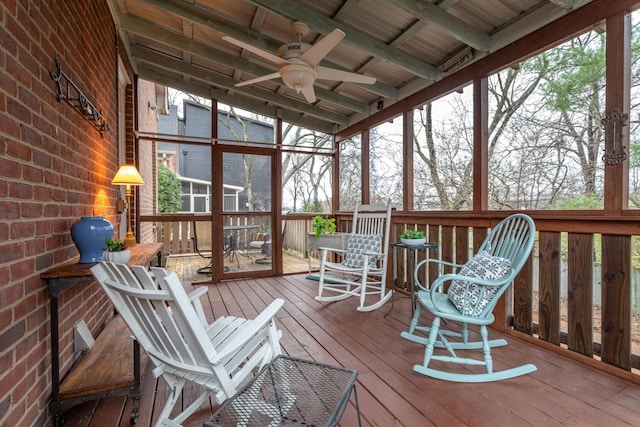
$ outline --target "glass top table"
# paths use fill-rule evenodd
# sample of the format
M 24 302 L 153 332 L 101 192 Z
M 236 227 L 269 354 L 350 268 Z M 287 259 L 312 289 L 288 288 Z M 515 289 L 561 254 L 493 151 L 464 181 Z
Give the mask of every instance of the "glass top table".
M 353 391 L 359 426 L 361 423 L 355 384 L 358 371 L 285 356 L 278 356 L 233 397 L 225 401 L 211 418 L 205 422 L 204 427 L 249 426 L 262 427 L 272 425 L 336 426 L 342 417 Z

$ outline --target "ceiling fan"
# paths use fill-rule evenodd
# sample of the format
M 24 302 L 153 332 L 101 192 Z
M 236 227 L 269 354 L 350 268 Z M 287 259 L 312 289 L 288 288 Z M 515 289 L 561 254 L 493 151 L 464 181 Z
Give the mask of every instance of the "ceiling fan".
M 307 102 L 312 103 L 316 101 L 313 85 L 316 79 L 329 80 L 368 84 L 375 84 L 375 78 L 355 73 L 339 70 L 318 65 L 325 56 L 345 37 L 345 33 L 339 29 L 335 29 L 319 41 L 313 45 L 303 42 L 302 38 L 309 32 L 309 28 L 304 22 L 294 22 L 291 27 L 292 33 L 297 36 L 297 41 L 286 43 L 279 48 L 276 55 L 244 42 L 232 38 L 224 35 L 223 39 L 279 65 L 279 71 L 234 84 L 238 87 L 281 77 L 286 86 L 303 95 Z

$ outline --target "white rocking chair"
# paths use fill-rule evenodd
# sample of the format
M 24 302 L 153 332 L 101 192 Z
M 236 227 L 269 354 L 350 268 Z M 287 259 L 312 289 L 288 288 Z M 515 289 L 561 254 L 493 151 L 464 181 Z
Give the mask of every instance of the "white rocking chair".
M 220 317 L 211 324 L 203 323 L 203 316 L 198 313 L 197 306 L 189 297 L 175 274 L 158 271 L 157 279 L 161 289 L 156 288 L 154 280 L 144 276 L 145 269 L 136 268 L 136 274 L 123 264 L 114 264 L 101 262 L 90 269 L 132 332 L 155 366 L 153 373 L 156 377 L 162 376 L 172 390 L 155 426 L 178 426 L 213 396 L 218 405 L 236 393 L 245 379 L 253 375 L 281 352 L 279 341 L 282 333 L 275 327 L 274 318 L 284 301 L 277 298 L 253 320 L 233 317 Z M 181 398 L 182 390 L 188 382 L 200 387 L 203 391 L 184 411 L 170 418 L 175 405 Z
M 537 369 L 532 363 L 496 372 L 493 371 L 491 348 L 508 344 L 504 339 L 488 340 L 487 326 L 495 321 L 493 310 L 529 257 L 535 240 L 535 227 L 531 218 L 523 214 L 514 214 L 502 221 L 493 228 L 474 257 L 463 266 L 433 259 L 427 259 L 418 263 L 414 271 L 415 282 L 419 287 L 418 297 L 419 303 L 410 325 L 409 331 L 400 333 L 402 337 L 425 345 L 424 363 L 414 365 L 413 371 L 439 379 L 460 382 L 485 382 L 507 379 L 533 372 Z M 448 266 L 454 268 L 454 273 L 441 275 L 434 280 L 429 289 L 420 283 L 417 271 L 429 263 L 436 263 L 439 267 Z M 431 361 L 485 366 L 485 372 L 473 373 L 453 372 L 432 367 Z M 430 327 L 418 325 L 422 306 L 435 316 Z M 481 341 L 469 342 L 468 324 L 480 326 Z M 459 356 L 455 350 L 469 350 L 482 349 L 483 359 Z M 441 328 L 442 318 L 445 324 L 449 321 L 461 323 L 461 333 Z M 445 355 L 434 355 L 435 348 L 444 348 L 449 352 Z M 451 283 L 447 293 L 443 289 L 445 283 Z M 451 342 L 447 337 L 457 338 L 462 341 Z M 423 335 L 418 332 L 428 333 L 428 339 Z
M 371 311 L 380 307 L 392 297 L 392 290 L 386 288 L 387 266 L 391 217 L 391 206 L 375 205 L 358 205 L 354 211 L 352 231 L 349 237 L 346 250 L 324 247 L 320 248 L 321 254 L 317 301 L 335 301 L 345 299 L 352 296 L 359 298 L 358 311 Z M 336 253 L 342 255 L 342 262 L 331 262 L 330 253 Z

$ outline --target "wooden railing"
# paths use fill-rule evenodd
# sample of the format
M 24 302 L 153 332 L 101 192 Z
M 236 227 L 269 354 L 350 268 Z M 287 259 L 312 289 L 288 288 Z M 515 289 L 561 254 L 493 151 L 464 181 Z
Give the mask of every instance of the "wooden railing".
M 640 223 L 634 215 L 614 219 L 577 213 L 561 216 L 545 213 L 533 214 L 538 236 L 534 252 L 516 280 L 509 296 L 496 312 L 495 328 L 507 331 L 515 331 L 589 358 L 596 356 L 605 363 L 625 370 L 640 369 L 639 315 L 631 309 L 639 305 L 637 291 L 632 293 L 632 286 L 637 287 L 638 283 L 631 283 L 632 271 L 631 240 L 640 235 Z M 462 213 L 447 214 L 427 212 L 418 214 L 394 213 L 391 242 L 406 228 L 425 230 L 429 242 L 439 243 L 439 257 L 444 260 L 461 264 L 467 261 L 480 245 L 491 227 L 507 216 L 505 211 L 482 216 Z M 192 252 L 190 234 L 191 217 L 172 216 L 156 218 L 157 240 L 163 242 L 165 251 L 172 254 Z M 286 229 L 283 244 L 284 249 L 306 257 L 307 237 L 311 229 L 311 215 L 290 214 L 282 218 Z M 403 256 L 397 256 L 397 287 L 406 288 L 408 260 Z M 350 230 L 351 213 L 336 214 L 339 230 Z M 265 217 L 239 217 L 233 220 L 251 224 Z M 427 283 L 436 272 L 420 271 L 421 282 Z M 602 271 L 599 278 L 594 273 L 595 259 L 600 260 L 596 271 Z

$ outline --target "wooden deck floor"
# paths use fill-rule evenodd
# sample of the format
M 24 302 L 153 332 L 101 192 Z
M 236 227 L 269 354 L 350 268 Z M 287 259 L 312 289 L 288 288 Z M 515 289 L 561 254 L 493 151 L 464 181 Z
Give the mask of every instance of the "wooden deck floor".
M 539 369 L 534 373 L 514 379 L 484 384 L 451 383 L 428 378 L 414 372 L 411 367 L 423 358 L 423 347 L 400 338 L 400 332 L 407 329 L 410 318 L 410 304 L 408 299 L 396 299 L 394 310 L 385 318 L 390 303 L 378 311 L 363 313 L 355 311 L 356 301 L 348 300 L 332 303 L 320 303 L 314 300 L 317 283 L 306 279 L 305 274 L 256 280 L 236 280 L 210 286 L 205 303 L 208 318 L 230 314 L 252 318 L 276 297 L 286 301 L 277 319 L 284 334 L 281 342 L 285 354 L 356 369 L 359 373 L 357 391 L 364 426 L 528 426 L 617 426 L 640 425 L 640 385 L 600 371 L 512 337 L 507 337 L 508 346 L 493 350 L 496 370 L 527 363 L 534 363 Z M 131 403 L 126 398 L 112 397 L 96 402 L 88 402 L 69 411 L 65 416 L 68 427 L 81 426 L 109 427 L 128 425 Z M 142 427 L 152 426 L 169 390 L 165 382 L 156 380 L 148 371 L 144 378 L 140 417 L 136 425 Z M 189 419 L 188 426 L 200 426 L 216 408 L 207 406 Z M 353 403 L 347 410 L 340 425 L 345 426 L 357 425 Z M 187 405 L 194 395 L 187 390 L 183 404 Z M 491 331 L 492 336 L 500 335 Z

